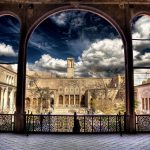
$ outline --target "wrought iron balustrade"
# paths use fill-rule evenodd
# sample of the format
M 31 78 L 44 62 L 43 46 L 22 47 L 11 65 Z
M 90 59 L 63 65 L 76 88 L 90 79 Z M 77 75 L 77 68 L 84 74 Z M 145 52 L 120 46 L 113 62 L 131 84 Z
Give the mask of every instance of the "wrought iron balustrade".
M 74 122 L 74 115 L 37 115 L 29 114 L 31 115 L 27 115 L 27 123 L 26 121 L 27 131 L 30 132 L 55 132 L 73 132 Z M 78 115 L 75 117 L 79 120 L 80 128 L 80 132 L 91 133 L 115 133 L 120 132 L 119 119 L 120 116 L 121 130 L 124 131 L 124 115 L 82 115 Z
M 0 114 L 0 132 L 13 132 L 14 130 L 14 114 Z
M 150 115 L 136 115 L 136 131 L 139 132 L 150 132 Z

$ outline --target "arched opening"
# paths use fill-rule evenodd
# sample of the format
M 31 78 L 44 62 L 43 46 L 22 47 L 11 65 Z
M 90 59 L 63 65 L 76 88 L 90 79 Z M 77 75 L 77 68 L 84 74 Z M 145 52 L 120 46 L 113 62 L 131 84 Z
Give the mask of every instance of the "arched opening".
M 1 94 L 0 101 L 2 102 L 1 104 L 1 108 L 0 112 L 7 113 L 11 112 L 12 113 L 16 112 L 15 111 L 15 104 L 16 98 L 15 94 L 17 86 L 17 82 L 16 84 L 17 78 L 17 74 L 18 54 L 19 45 L 20 31 L 20 21 L 16 15 L 12 13 L 6 13 L 6 11 L 3 15 L 3 13 L 1 14 L 0 12 L 0 83 L 1 81 L 0 87 L 5 90 L 1 90 Z M 10 91 L 9 92 L 9 87 L 12 90 Z
M 67 108 L 69 104 L 69 95 L 65 95 L 65 104 Z
M 85 107 L 86 106 L 86 102 L 85 95 L 82 95 L 81 98 L 81 105 L 80 103 L 81 107 Z
M 31 101 L 29 97 L 28 96 L 25 100 L 26 103 L 26 107 L 29 108 L 30 108 L 30 102 L 31 104 L 30 100 Z
M 70 95 L 70 105 L 74 105 L 74 95 Z
M 150 14 L 139 13 L 139 14 L 135 16 L 132 20 L 132 33 L 133 51 L 133 60 L 134 78 L 134 94 L 135 108 L 135 112 L 138 114 L 150 114 Z
M 75 95 L 75 105 L 78 106 L 79 106 L 79 95 Z
M 63 105 L 63 96 L 61 95 L 59 95 L 59 104 L 62 105 Z
M 101 112 L 102 106 L 103 108 L 101 101 L 108 101 L 107 111 L 104 110 L 103 114 L 117 114 L 120 110 L 123 114 L 125 110 L 126 93 L 125 88 L 125 64 L 124 47 L 121 33 L 118 33 L 117 27 L 105 15 L 84 9 L 66 9 L 46 16 L 35 25 L 37 25 L 28 41 L 27 68 L 27 74 L 32 72 L 31 76 L 32 76 L 31 80 L 33 80 L 38 88 L 48 87 L 50 90 L 55 89 L 55 102 L 54 106 L 56 109 L 60 102 L 60 96 L 63 92 L 64 101 L 63 110 L 67 107 L 67 109 L 75 106 L 81 104 L 85 106 L 85 111 L 89 109 L 89 101 L 92 97 L 97 105 L 95 105 L 95 113 Z M 79 87 L 78 91 L 69 89 L 69 87 Z M 84 98 L 81 97 L 85 94 Z M 58 88 L 61 86 L 61 90 Z

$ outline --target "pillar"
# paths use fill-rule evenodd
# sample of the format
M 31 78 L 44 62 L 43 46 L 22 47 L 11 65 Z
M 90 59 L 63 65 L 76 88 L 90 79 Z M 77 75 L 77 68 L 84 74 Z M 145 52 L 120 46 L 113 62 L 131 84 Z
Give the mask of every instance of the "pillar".
M 69 102 L 68 106 L 70 107 L 70 93 L 68 94 L 69 98 Z M 69 88 L 69 90 L 70 90 L 70 89 Z
M 73 101 L 74 103 L 74 107 L 76 107 L 76 101 L 75 103 L 76 97 L 75 96 L 76 94 L 74 92 L 74 101 Z
M 10 113 L 14 113 L 14 104 L 15 94 L 13 93 L 15 93 L 14 89 L 12 89 L 10 95 L 9 94 L 10 102 Z
M 0 108 L 2 111 L 3 113 L 3 107 L 4 103 L 3 105 L 4 99 L 4 90 L 5 89 L 1 88 L 1 104 Z
M 125 48 L 126 62 L 126 91 L 126 116 L 126 131 L 130 133 L 134 133 L 136 131 L 135 120 L 134 103 L 134 90 L 133 73 L 133 54 L 132 43 L 131 26 L 130 22 L 131 18 L 131 12 L 129 6 L 127 5 L 125 9 L 125 14 L 124 18 L 125 20 L 124 33 L 126 40 L 127 43 Z
M 26 72 L 26 50 L 27 46 L 25 40 L 26 42 L 27 30 L 27 22 L 28 22 L 26 17 L 27 17 L 26 9 L 24 8 L 22 8 L 22 14 L 21 18 L 22 24 L 20 32 L 20 41 L 19 45 L 18 62 L 18 67 L 17 82 L 17 86 L 16 101 L 16 105 L 15 120 L 14 118 L 15 124 L 14 129 L 16 133 L 24 133 L 26 130 L 26 124 L 25 107 L 25 90 Z
M 3 107 L 4 105 L 3 110 L 6 111 L 7 110 L 7 106 L 8 96 L 8 87 L 6 87 L 4 91 L 4 102 Z

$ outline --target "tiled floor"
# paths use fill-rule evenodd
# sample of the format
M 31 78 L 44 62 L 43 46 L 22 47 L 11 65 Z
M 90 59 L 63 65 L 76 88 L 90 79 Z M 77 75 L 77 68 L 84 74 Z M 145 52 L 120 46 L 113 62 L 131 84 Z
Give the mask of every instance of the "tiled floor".
M 24 135 L 10 134 L 6 133 L 8 134 L 1 133 L 0 136 L 0 150 L 150 150 L 150 134 L 143 134 L 127 135 L 123 135 L 122 137 L 118 134 L 106 134 L 92 135 L 94 134 L 79 135 L 51 134 L 32 134 L 28 136 Z

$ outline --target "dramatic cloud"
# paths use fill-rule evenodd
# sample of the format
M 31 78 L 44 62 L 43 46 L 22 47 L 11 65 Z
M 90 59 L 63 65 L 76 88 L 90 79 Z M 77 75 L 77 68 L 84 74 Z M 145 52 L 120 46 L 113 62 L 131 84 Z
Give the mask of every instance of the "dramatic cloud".
M 134 57 L 134 65 L 137 66 L 149 66 L 150 62 L 149 56 L 150 50 L 150 41 L 148 40 L 135 40 L 133 41 L 133 45 L 134 53 L 133 51 Z M 148 16 L 143 16 L 139 18 L 133 25 L 133 31 L 132 38 L 135 39 L 150 39 L 150 17 Z
M 75 28 L 82 26 L 84 24 L 85 20 L 84 17 L 86 13 L 87 15 L 87 12 L 75 11 L 65 11 L 67 12 L 62 12 L 51 16 L 50 18 L 58 25 L 63 26 L 69 25 L 70 27 Z
M 81 77 L 87 77 L 85 76 L 94 77 L 107 76 L 111 76 L 117 73 L 123 73 L 124 71 L 124 51 L 122 45 L 122 41 L 119 39 L 109 40 L 111 39 L 104 39 L 106 40 L 101 40 L 91 44 L 89 48 L 83 51 L 81 57 L 79 57 L 77 62 L 75 62 L 75 70 L 76 76 Z M 36 61 L 34 65 L 32 65 L 32 69 L 44 70 L 52 72 L 58 74 L 66 74 L 66 65 L 67 61 L 65 60 L 52 58 L 50 55 L 46 54 L 43 54 L 40 59 Z
M 62 26 L 66 25 L 67 18 L 67 14 L 64 12 L 62 13 L 61 13 L 51 16 L 51 19 L 58 25 L 64 25 Z
M 77 63 L 77 72 L 80 72 L 82 75 L 84 71 L 87 71 L 90 76 L 93 74 L 94 77 L 96 75 L 97 77 L 102 76 L 109 76 L 113 75 L 117 73 L 122 73 L 124 69 L 124 52 L 122 44 L 122 41 L 119 39 L 112 39 L 114 40 L 109 39 L 105 39 L 96 42 L 91 45 L 88 49 L 83 51 L 81 58 L 79 58 L 80 62 Z
M 105 77 L 112 76 L 119 73 L 121 74 L 124 73 L 124 50 L 122 42 L 119 38 L 119 36 L 115 29 L 104 19 L 100 17 L 95 14 L 89 12 L 83 11 L 71 10 L 73 11 L 67 11 L 55 14 L 51 16 L 43 22 L 35 32 L 30 40 L 30 44 L 28 54 L 28 58 L 29 68 L 33 70 L 43 70 L 54 73 L 59 74 L 66 75 L 67 67 L 66 69 L 67 57 L 73 57 L 75 61 L 75 73 L 76 77 L 98 77 L 103 76 Z
M 57 59 L 53 58 L 49 55 L 47 54 L 43 54 L 45 55 L 42 55 L 40 59 L 35 62 L 35 64 L 29 65 L 30 70 L 41 70 L 57 74 L 58 75 L 64 75 L 66 72 L 66 61 L 65 61 L 61 59 Z
M 16 57 L 17 56 L 17 52 L 16 54 L 12 46 L 11 45 L 7 45 L 4 43 L 0 43 L 0 56 L 12 57 Z

